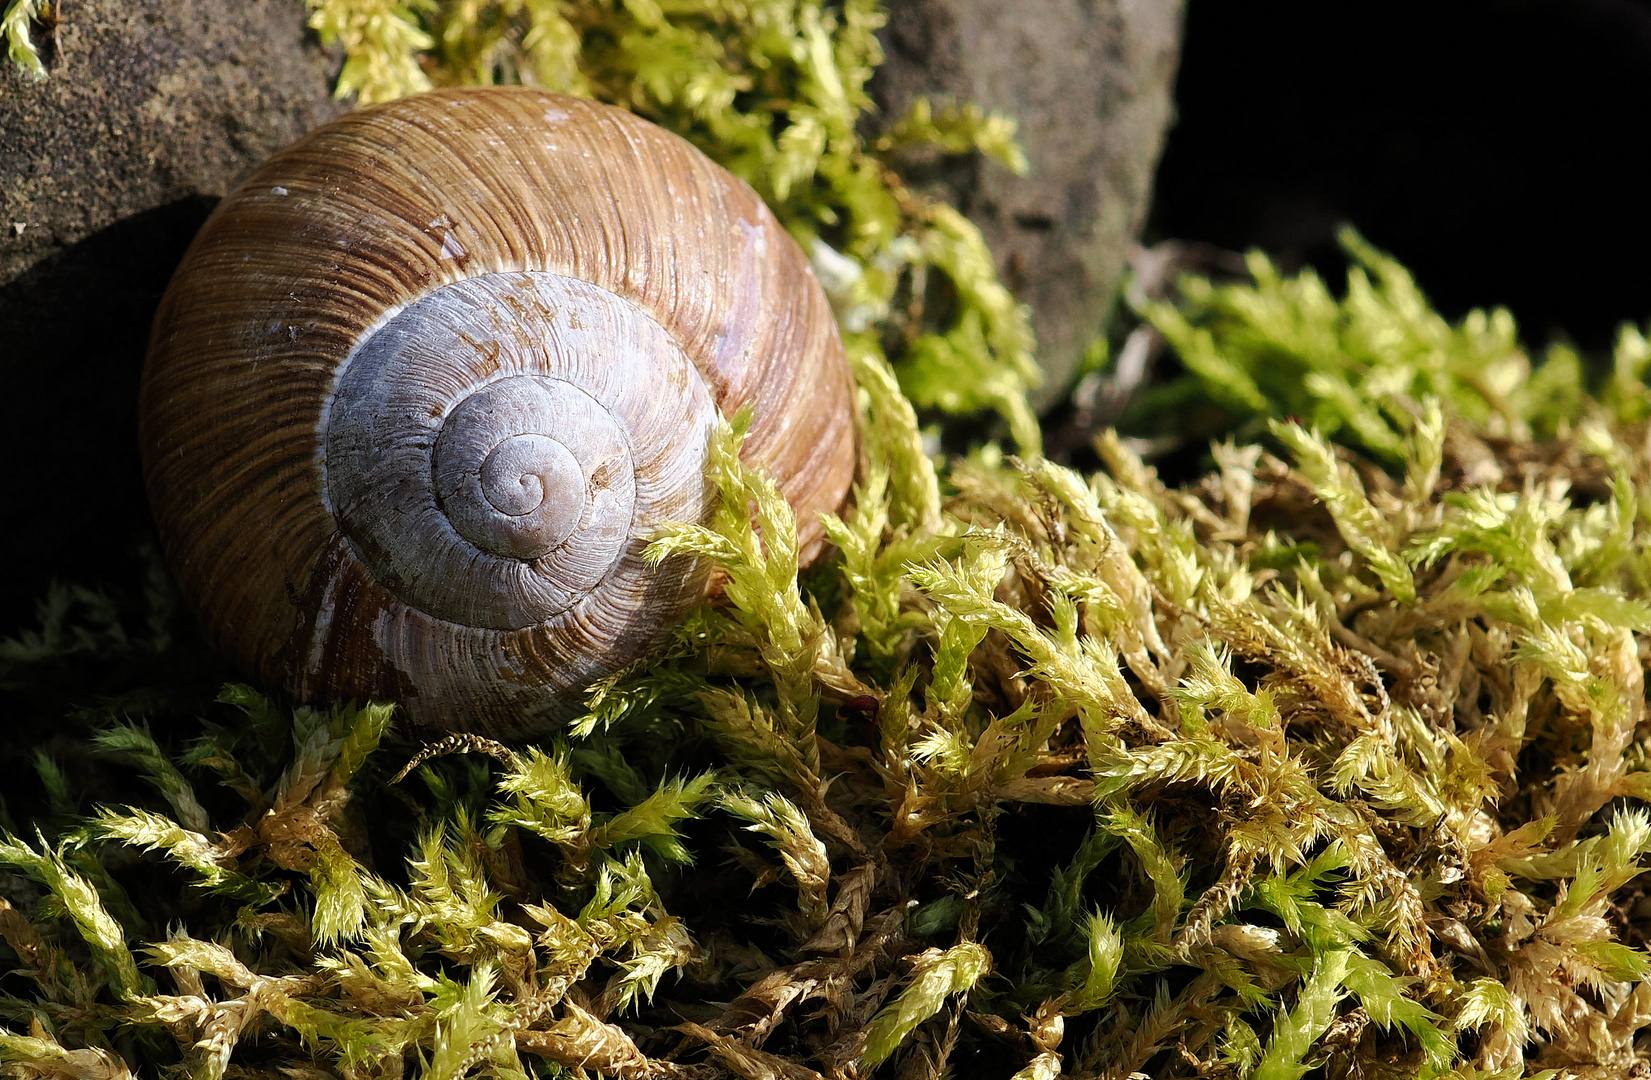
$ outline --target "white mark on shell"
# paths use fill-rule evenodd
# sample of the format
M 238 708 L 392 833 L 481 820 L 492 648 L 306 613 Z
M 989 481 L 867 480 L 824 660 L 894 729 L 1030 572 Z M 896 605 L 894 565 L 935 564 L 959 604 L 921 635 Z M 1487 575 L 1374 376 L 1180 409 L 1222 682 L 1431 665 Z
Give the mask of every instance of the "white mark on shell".
M 312 629 L 310 648 L 306 661 L 307 671 L 313 678 L 321 674 L 332 623 L 336 612 L 336 590 L 338 583 L 338 576 L 336 572 L 328 576 L 316 613 Z

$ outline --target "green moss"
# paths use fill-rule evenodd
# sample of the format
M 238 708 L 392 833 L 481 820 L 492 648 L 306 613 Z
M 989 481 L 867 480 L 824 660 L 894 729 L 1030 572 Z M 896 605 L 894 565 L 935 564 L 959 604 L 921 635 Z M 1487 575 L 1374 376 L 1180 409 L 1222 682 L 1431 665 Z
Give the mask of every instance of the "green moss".
M 12 791 L 0 858 L 0 931 L 12 970 L 0 982 L 5 1067 L 20 1076 L 550 1076 L 581 1069 L 624 1077 L 930 1075 L 1260 1077 L 1627 1076 L 1651 1016 L 1641 863 L 1651 848 L 1645 668 L 1651 652 L 1651 345 L 1625 329 L 1611 371 L 1595 379 L 1564 349 L 1531 366 L 1506 313 L 1441 320 L 1400 267 L 1348 237 L 1356 268 L 1345 297 L 1253 258 L 1247 283 L 1184 282 L 1184 302 L 1143 312 L 1178 350 L 1187 375 L 1172 393 L 1219 417 L 1209 475 L 1173 489 L 1112 432 L 1098 438 L 1093 476 L 992 446 L 937 464 L 902 383 L 1026 423 L 1016 350 L 1030 349 L 955 213 L 913 202 L 853 133 L 874 51 L 872 7 L 761 3 L 523 3 L 405 7 L 319 6 L 359 34 L 359 78 L 391 78 L 390 40 L 433 81 L 531 79 L 624 102 L 682 132 L 752 178 L 801 238 L 821 240 L 861 393 L 866 453 L 853 505 L 825 524 L 841 555 L 799 580 L 791 508 L 739 458 L 745 416 L 715 435 L 709 520 L 661 531 L 653 554 L 692 553 L 719 563 L 728 583 L 657 658 L 593 691 L 589 716 L 540 748 L 456 736 L 415 751 L 389 744 L 391 706 L 289 710 L 241 686 L 197 707 L 203 676 L 159 582 L 136 608 L 67 587 L 53 592 L 41 632 L 0 647 L 0 682 L 24 692 L 17 722 L 41 749 Z M 913 114 L 892 134 L 1008 154 L 1002 125 L 963 109 Z M 948 276 L 959 307 L 949 326 L 884 323 L 889 298 L 931 272 Z M 85 700 L 92 687 L 106 704 L 62 719 L 52 702 Z M 1149 396 L 1133 422 L 1164 424 L 1163 399 Z
M 50 0 L 9 0 L 0 16 L 0 35 L 5 39 L 9 61 L 37 79 L 46 77 L 46 68 L 31 37 L 31 26 L 51 9 Z
M 1182 303 L 1145 302 L 1139 313 L 1172 344 L 1186 371 L 1180 378 L 1154 387 L 1124 421 L 1133 431 L 1176 431 L 1193 407 L 1214 406 L 1217 419 L 1203 422 L 1210 438 L 1232 431 L 1249 438 L 1261 433 L 1268 417 L 1295 416 L 1333 438 L 1373 454 L 1390 465 L 1407 458 L 1407 440 L 1423 400 L 1435 398 L 1490 437 L 1523 441 L 1567 432 L 1594 402 L 1623 419 L 1644 416 L 1649 405 L 1644 377 L 1651 366 L 1651 347 L 1635 328 L 1624 327 L 1612 371 L 1603 385 L 1589 386 L 1579 356 L 1565 344 L 1552 345 L 1538 365 L 1529 360 L 1508 310 L 1474 311 L 1454 327 L 1432 310 L 1406 270 L 1346 228 L 1340 238 L 1351 263 L 1345 297 L 1335 297 L 1315 273 L 1286 278 L 1259 252 L 1248 255 L 1249 282 L 1222 286 L 1195 275 L 1181 279 Z
M 1608 384 L 1487 410 L 1476 390 L 1383 401 L 1394 456 L 1385 470 L 1297 422 L 1272 425 L 1280 458 L 1257 446 L 1216 446 L 1216 471 L 1188 489 L 1169 489 L 1113 435 L 1096 444 L 1107 468 L 1093 476 L 988 450 L 936 472 L 885 360 L 855 349 L 870 437 L 857 505 L 830 529 L 844 551 L 809 591 L 798 584 L 791 513 L 768 481 L 739 463 L 744 417 L 720 430 L 711 463 L 718 507 L 706 524 L 664 530 L 654 553 L 692 552 L 723 565 L 726 600 L 691 619 L 664 658 L 592 695 L 592 715 L 553 747 L 520 751 L 457 736 L 414 756 L 399 784 L 384 775 L 386 709 L 282 712 L 244 688 L 224 698 L 247 722 L 213 724 L 180 759 L 138 726 L 111 726 L 95 742 L 149 781 L 80 826 L 63 806 L 38 818 L 56 833 L 0 844 L 0 860 L 16 868 L 0 927 L 18 966 L 0 1003 L 14 1029 L 5 1051 L 23 1076 L 115 1060 L 206 1075 L 303 1063 L 349 1076 L 389 1075 L 418 1060 L 429 1075 L 531 1075 L 555 1063 L 628 1075 L 755 1075 L 969 1053 L 1030 1077 L 1107 1070 L 1169 1076 L 1517 1076 L 1548 1068 L 1611 1077 L 1636 1061 L 1651 961 L 1638 947 L 1641 860 L 1650 848 L 1644 671 L 1651 623 L 1651 482 L 1639 337 L 1628 331 Z M 1241 311 L 1245 288 L 1298 298 L 1274 330 L 1330 317 L 1309 282 L 1262 279 L 1224 294 Z M 1233 367 L 1253 369 L 1293 339 L 1249 325 L 1214 340 Z M 7 653 L 12 681 L 90 637 L 62 631 Z M 1369 313 L 1386 341 L 1435 316 Z

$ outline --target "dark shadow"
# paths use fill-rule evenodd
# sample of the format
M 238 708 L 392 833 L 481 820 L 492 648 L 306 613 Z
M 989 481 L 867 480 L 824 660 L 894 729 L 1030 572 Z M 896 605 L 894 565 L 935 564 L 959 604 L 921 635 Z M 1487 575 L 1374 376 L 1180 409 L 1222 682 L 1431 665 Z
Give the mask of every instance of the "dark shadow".
M 1292 269 L 1313 264 L 1339 289 L 1344 265 L 1333 235 L 1344 220 L 1407 265 L 1444 314 L 1456 319 L 1471 307 L 1507 304 L 1534 345 L 1563 333 L 1591 352 L 1610 348 L 1619 322 L 1651 315 L 1651 209 L 1638 161 L 1651 127 L 1651 3 L 1646 0 L 1484 0 L 1445 4 L 1420 0 L 1327 4 L 1313 0 L 1266 0 L 1258 5 L 1189 0 L 1177 116 L 1157 179 L 1150 236 L 1202 240 L 1230 250 L 1263 247 Z
M 152 532 L 140 470 L 136 431 L 138 385 L 153 315 L 172 273 L 217 200 L 195 196 L 128 217 L 41 262 L 0 291 L 0 461 L 7 462 L 5 527 L 0 535 L 0 638 L 34 623 L 35 605 L 51 580 L 125 589 L 138 583 L 142 570 L 136 554 L 140 538 Z

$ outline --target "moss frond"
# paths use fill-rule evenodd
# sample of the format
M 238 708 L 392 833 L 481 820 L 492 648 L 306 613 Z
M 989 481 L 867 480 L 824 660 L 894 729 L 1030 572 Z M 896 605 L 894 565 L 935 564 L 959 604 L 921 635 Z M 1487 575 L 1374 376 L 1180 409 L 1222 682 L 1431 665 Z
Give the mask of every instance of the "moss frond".
M 45 78 L 47 74 L 46 67 L 30 35 L 30 25 L 39 18 L 50 5 L 51 0 L 9 0 L 0 18 L 0 35 L 5 38 L 9 60 L 36 79 Z

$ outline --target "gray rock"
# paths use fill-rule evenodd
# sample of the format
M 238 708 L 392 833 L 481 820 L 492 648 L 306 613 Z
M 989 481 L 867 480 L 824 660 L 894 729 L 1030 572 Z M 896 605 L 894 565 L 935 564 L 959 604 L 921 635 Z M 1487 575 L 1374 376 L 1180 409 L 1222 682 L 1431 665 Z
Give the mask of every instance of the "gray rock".
M 222 196 L 244 174 L 281 146 L 342 111 L 328 91 L 337 63 L 306 31 L 304 8 L 297 0 L 81 0 L 66 7 L 55 46 L 45 42 L 51 77 L 36 81 L 9 63 L 0 64 L 0 286 L 42 259 L 132 214 L 197 196 Z
M 890 20 L 880 36 L 888 56 L 871 87 L 888 122 L 902 116 L 918 94 L 972 101 L 1015 117 L 1032 172 L 1023 178 L 994 163 L 976 158 L 915 167 L 915 182 L 953 200 L 984 232 L 1006 284 L 1031 308 L 1046 382 L 1037 403 L 1048 406 L 1067 389 L 1089 342 L 1101 333 L 1131 246 L 1144 225 L 1155 169 L 1173 113 L 1172 96 L 1181 32 L 1183 0 L 889 0 Z
M 218 197 L 276 149 L 343 110 L 329 95 L 338 60 L 308 34 L 300 0 L 78 0 L 65 6 L 56 46 L 46 43 L 50 77 L 36 82 L 0 56 L 0 412 L 0 458 L 8 464 L 6 527 L 0 534 L 0 637 L 27 621 L 35 601 L 50 578 L 89 584 L 135 581 L 132 550 L 148 519 L 135 446 L 137 385 L 153 312 L 178 260 Z

